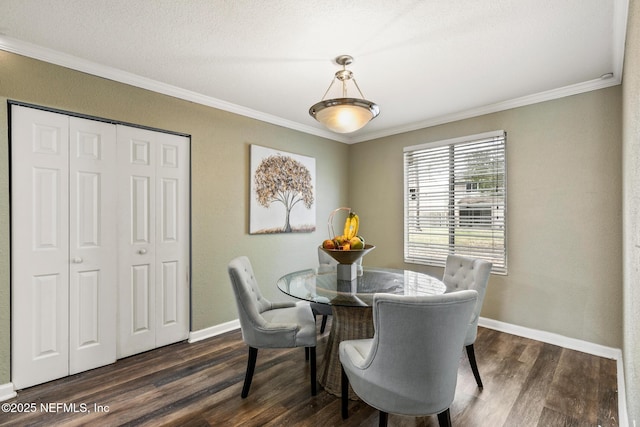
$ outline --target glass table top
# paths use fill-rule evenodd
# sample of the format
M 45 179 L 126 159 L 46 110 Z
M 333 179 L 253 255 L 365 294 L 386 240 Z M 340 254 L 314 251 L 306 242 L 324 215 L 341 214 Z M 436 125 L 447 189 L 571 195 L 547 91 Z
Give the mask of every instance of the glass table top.
M 293 297 L 304 300 L 332 305 L 351 306 L 371 306 L 373 302 L 373 294 L 378 293 L 386 293 L 415 296 L 419 296 L 443 294 L 447 288 L 442 281 L 426 274 L 412 271 L 381 268 L 364 267 L 362 272 L 354 281 L 338 280 L 335 269 L 326 271 L 315 269 L 308 269 L 287 274 L 276 281 L 279 290 Z

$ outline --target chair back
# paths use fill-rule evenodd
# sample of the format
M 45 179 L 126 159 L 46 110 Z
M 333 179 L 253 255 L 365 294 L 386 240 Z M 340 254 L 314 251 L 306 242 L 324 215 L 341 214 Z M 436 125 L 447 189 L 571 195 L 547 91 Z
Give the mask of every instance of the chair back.
M 369 386 L 363 387 L 374 396 L 364 396 L 359 392 L 364 401 L 386 412 L 412 415 L 440 413 L 449 407 L 454 398 L 462 346 L 469 318 L 477 299 L 477 292 L 470 290 L 441 295 L 418 297 L 377 293 L 374 297 L 373 312 L 375 333 L 369 355 L 363 366 L 371 372 L 366 375 Z
M 492 266 L 491 262 L 484 260 L 456 255 L 450 255 L 447 257 L 443 280 L 447 288 L 447 292 L 452 292 L 469 289 L 474 290 L 478 293 L 478 299 L 471 318 L 464 346 L 474 343 L 477 335 L 477 327 L 489 279 Z
M 260 342 L 256 329 L 265 326 L 267 322 L 261 314 L 272 307 L 272 303 L 263 296 L 260 290 L 249 259 L 245 256 L 241 256 L 232 260 L 228 265 L 228 271 L 233 290 L 235 295 L 237 308 L 244 342 L 251 346 L 258 346 L 257 343 Z

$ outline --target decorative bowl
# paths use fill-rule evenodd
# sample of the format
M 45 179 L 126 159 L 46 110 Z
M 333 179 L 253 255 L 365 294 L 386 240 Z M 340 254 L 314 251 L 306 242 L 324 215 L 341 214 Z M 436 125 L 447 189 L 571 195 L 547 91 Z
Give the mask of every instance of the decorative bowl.
M 340 264 L 352 264 L 356 262 L 365 255 L 372 250 L 375 249 L 375 245 L 365 244 L 363 249 L 346 250 L 332 249 L 326 249 L 321 246 L 320 247 L 322 250 L 334 259 Z

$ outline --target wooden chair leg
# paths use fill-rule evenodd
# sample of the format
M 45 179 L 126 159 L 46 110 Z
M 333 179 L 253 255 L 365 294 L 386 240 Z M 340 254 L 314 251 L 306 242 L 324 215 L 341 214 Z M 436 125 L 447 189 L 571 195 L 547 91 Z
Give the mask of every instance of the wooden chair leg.
M 349 381 L 345 371 L 341 365 L 341 412 L 343 420 L 348 418 L 348 397 Z
M 316 347 L 311 347 L 307 349 L 310 355 L 310 370 L 311 392 L 312 396 L 316 396 L 317 392 L 316 365 Z
M 249 347 L 249 353 L 246 373 L 243 388 L 241 394 L 241 398 L 246 398 L 248 395 L 256 365 L 258 350 L 257 348 Z
M 471 344 L 466 346 L 466 350 L 471 367 L 473 373 L 476 380 L 476 382 L 479 388 L 483 388 L 483 384 L 480 376 L 476 361 L 474 348 L 473 344 Z
M 446 410 L 442 412 L 437 415 L 440 427 L 452 427 L 450 415 L 450 410 L 448 407 Z
M 323 315 L 322 317 L 322 321 L 320 331 L 320 333 L 324 333 L 326 326 L 328 316 L 327 315 Z
M 387 427 L 388 421 L 388 413 L 383 411 L 379 411 L 379 427 Z

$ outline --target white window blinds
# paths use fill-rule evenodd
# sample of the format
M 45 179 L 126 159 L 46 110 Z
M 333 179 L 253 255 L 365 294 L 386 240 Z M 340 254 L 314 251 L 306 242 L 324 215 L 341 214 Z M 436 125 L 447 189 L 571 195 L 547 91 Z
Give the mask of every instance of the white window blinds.
M 405 262 L 444 266 L 448 253 L 485 259 L 493 263 L 493 273 L 507 274 L 506 231 L 506 180 L 505 151 L 506 133 L 501 131 L 482 134 L 404 148 L 405 198 L 405 221 L 404 254 Z

